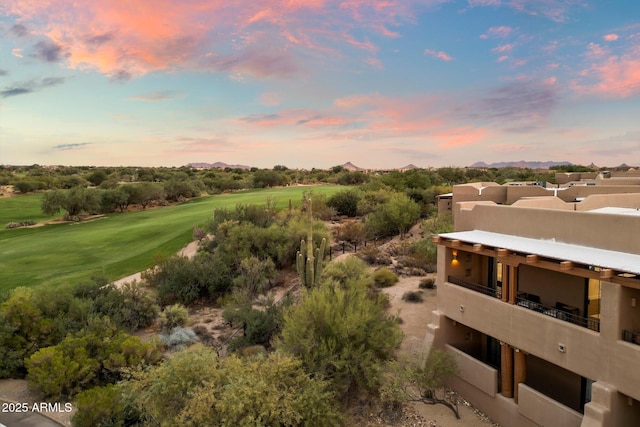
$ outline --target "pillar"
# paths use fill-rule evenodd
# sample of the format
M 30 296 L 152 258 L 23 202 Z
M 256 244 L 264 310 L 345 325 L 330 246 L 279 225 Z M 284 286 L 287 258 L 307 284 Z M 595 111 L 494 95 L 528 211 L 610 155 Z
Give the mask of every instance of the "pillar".
M 502 279 L 501 300 L 504 302 L 508 302 L 509 296 L 509 284 L 510 280 L 509 273 L 509 266 L 503 263 L 502 266 Z
M 515 350 L 514 365 L 514 399 L 515 403 L 518 403 L 518 384 L 526 382 L 526 370 L 527 372 L 526 363 L 526 353 L 525 353 L 517 349 Z
M 517 266 L 509 266 L 509 290 L 508 301 L 511 305 L 516 303 L 517 289 Z
M 501 387 L 503 396 L 509 398 L 513 398 L 513 348 L 505 343 L 501 343 Z

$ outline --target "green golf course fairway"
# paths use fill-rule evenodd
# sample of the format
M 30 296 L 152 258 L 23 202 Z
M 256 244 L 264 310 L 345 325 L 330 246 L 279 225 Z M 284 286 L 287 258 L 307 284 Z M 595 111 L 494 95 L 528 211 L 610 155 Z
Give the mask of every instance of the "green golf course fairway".
M 324 194 L 328 196 L 347 187 L 325 185 L 310 187 L 292 187 L 244 191 L 228 194 L 203 197 L 178 205 L 137 212 L 108 214 L 104 217 L 79 223 L 51 225 L 34 228 L 0 230 L 0 292 L 20 286 L 57 286 L 65 284 L 75 284 L 90 279 L 92 275 L 101 275 L 111 281 L 145 269 L 152 266 L 156 254 L 174 254 L 192 239 L 193 226 L 207 222 L 215 208 L 232 208 L 239 204 L 254 204 L 263 205 L 269 197 L 278 202 L 278 209 L 287 206 L 290 198 L 294 205 L 300 205 L 304 191 L 312 190 L 314 194 Z M 0 211 L 4 211 L 8 199 L 0 199 Z

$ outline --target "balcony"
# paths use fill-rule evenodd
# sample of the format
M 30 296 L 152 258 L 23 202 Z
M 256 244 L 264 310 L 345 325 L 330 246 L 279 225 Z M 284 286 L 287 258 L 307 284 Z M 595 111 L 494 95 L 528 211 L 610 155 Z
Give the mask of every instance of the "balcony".
M 474 291 L 500 299 L 501 297 L 501 288 L 491 288 L 484 285 L 479 284 L 461 279 L 453 276 L 448 276 L 448 282 Z
M 640 345 L 640 332 L 636 331 L 627 330 L 623 330 L 622 333 L 622 340 L 633 344 Z
M 600 319 L 592 317 L 586 318 L 578 315 L 579 309 L 575 307 L 571 307 L 561 303 L 557 302 L 555 307 L 546 306 L 540 303 L 540 298 L 534 295 L 519 294 L 516 300 L 516 305 L 544 314 L 548 316 L 580 326 L 598 332 L 600 331 Z M 500 287 L 493 288 L 480 284 L 462 279 L 449 275 L 447 281 L 455 285 L 495 298 L 500 299 L 502 295 Z
M 522 297 L 518 296 L 516 299 L 516 305 L 568 322 L 599 332 L 600 330 L 600 320 L 596 318 L 586 318 L 578 315 L 578 309 L 558 302 L 555 307 L 546 306 L 539 303 L 539 298 L 537 300 L 532 300 L 531 296 L 529 295 Z

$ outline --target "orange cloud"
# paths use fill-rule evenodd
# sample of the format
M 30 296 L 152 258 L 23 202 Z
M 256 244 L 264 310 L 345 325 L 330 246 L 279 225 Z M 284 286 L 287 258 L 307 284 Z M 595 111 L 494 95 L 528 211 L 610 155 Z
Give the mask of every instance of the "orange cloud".
M 602 37 L 606 41 L 614 41 L 618 40 L 619 36 L 617 34 L 611 33 L 612 34 L 608 34 Z

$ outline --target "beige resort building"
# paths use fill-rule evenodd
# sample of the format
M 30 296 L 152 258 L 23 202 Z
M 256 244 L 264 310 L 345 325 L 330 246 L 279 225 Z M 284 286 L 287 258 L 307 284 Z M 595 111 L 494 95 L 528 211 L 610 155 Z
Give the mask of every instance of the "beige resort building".
M 619 427 L 640 426 L 640 195 L 637 190 L 626 194 L 585 194 L 568 202 L 556 196 L 522 197 L 511 204 L 498 204 L 493 201 L 461 201 L 453 191 L 455 231 L 433 237 L 438 245 L 438 305 L 428 329 L 435 347 L 447 349 L 455 355 L 460 371 L 450 385 L 502 426 Z

